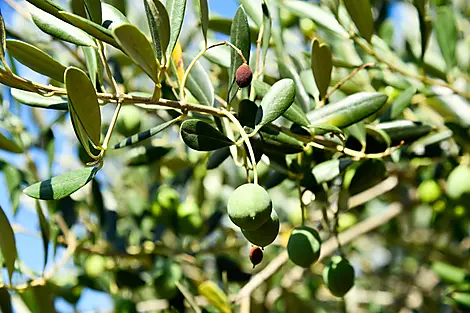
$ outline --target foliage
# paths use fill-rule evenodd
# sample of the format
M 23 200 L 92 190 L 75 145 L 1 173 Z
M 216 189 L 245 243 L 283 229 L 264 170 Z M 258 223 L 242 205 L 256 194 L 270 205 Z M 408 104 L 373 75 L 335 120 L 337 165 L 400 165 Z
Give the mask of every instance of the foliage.
M 175 312 L 293 312 L 304 311 L 399 312 L 442 312 L 443 306 L 467 312 L 470 308 L 470 210 L 470 2 L 463 0 L 415 0 L 400 3 L 407 20 L 402 34 L 387 14 L 393 5 L 389 1 L 351 0 L 242 0 L 232 20 L 215 16 L 206 0 L 143 0 L 138 12 L 131 1 L 70 0 L 65 6 L 52 0 L 27 0 L 28 6 L 16 8 L 28 22 L 18 29 L 0 19 L 0 79 L 3 103 L 0 107 L 0 168 L 5 178 L 13 214 L 33 205 L 44 254 L 44 272 L 36 273 L 21 260 L 14 234 L 26 231 L 0 207 L 0 265 L 6 269 L 0 281 L 0 312 L 12 312 L 21 301 L 33 313 L 55 312 L 54 302 L 60 298 L 75 307 L 86 288 L 104 292 L 114 299 L 114 312 L 170 311 Z M 57 145 L 72 145 L 82 165 L 65 163 Z M 19 75 L 19 63 L 45 78 L 45 84 Z M 34 113 L 32 122 L 21 118 L 18 113 L 24 104 Z M 48 161 L 34 158 L 38 150 Z M 71 262 L 75 271 L 61 270 Z

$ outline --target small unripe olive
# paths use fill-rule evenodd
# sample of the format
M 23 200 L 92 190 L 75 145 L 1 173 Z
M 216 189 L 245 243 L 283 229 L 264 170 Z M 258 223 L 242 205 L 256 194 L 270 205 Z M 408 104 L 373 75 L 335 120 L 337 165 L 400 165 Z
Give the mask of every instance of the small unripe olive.
M 235 79 L 237 84 L 240 88 L 244 88 L 249 86 L 251 83 L 253 74 L 248 64 L 243 64 L 237 69 L 236 73 L 236 77 Z
M 190 235 L 194 235 L 195 236 L 201 234 L 204 225 L 204 221 L 202 216 L 200 210 L 199 206 L 193 201 L 185 201 L 179 205 L 177 210 L 177 214 L 178 220 L 177 218 L 178 233 Z
M 259 228 L 255 230 L 248 230 L 242 229 L 242 232 L 246 239 L 257 246 L 264 247 L 272 243 L 276 238 L 279 232 L 279 219 L 277 213 L 273 208 L 270 218 Z
M 347 259 L 343 258 L 339 256 L 334 256 L 331 260 L 327 267 L 326 266 L 323 272 L 323 279 L 325 284 L 328 288 L 332 294 L 338 297 L 343 297 L 354 285 L 355 274 L 354 269 Z
M 106 266 L 106 262 L 102 255 L 91 255 L 85 260 L 84 269 L 87 276 L 94 278 L 98 277 L 104 273 Z
M 318 261 L 320 255 L 321 249 L 321 239 L 318 233 L 315 229 L 305 226 L 301 226 L 294 229 L 291 234 L 288 241 L 287 249 L 290 260 L 297 265 L 303 267 L 308 267 L 314 263 Z
M 227 208 L 229 216 L 233 223 L 234 223 L 241 228 L 248 230 L 255 230 L 262 226 L 269 218 L 271 214 L 272 206 L 271 198 L 265 189 L 256 184 L 247 183 L 237 188 L 230 197 Z
M 419 186 L 417 192 L 418 190 L 418 196 L 421 201 L 425 203 L 430 203 L 435 201 L 439 199 L 441 195 L 441 189 L 439 185 L 435 180 L 430 179 L 422 182 Z
M 251 249 L 249 255 L 251 263 L 252 261 L 253 267 L 253 268 L 262 261 L 263 257 L 263 252 L 261 248 L 257 246 L 253 246 Z
M 118 131 L 127 137 L 131 136 L 139 132 L 141 125 L 141 113 L 139 109 L 133 106 L 128 105 L 122 107 L 118 118 L 116 127 Z

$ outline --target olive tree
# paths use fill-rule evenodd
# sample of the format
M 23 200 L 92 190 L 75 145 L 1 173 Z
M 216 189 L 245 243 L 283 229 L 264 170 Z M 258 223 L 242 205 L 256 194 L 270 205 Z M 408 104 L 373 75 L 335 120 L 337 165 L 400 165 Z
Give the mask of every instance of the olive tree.
M 59 298 L 75 306 L 86 288 L 104 292 L 114 300 L 114 312 L 300 312 L 444 312 L 470 310 L 469 250 L 470 142 L 470 4 L 464 0 L 419 0 L 399 2 L 360 0 L 242 0 L 233 18 L 222 18 L 210 11 L 207 0 L 74 1 L 30 0 L 20 2 L 9 1 L 25 25 L 14 28 L 0 19 L 0 75 L 3 103 L 0 107 L 0 168 L 5 178 L 12 213 L 0 208 L 0 263 L 5 269 L 0 284 L 0 312 L 56 312 L 55 301 Z M 45 256 L 32 261 L 45 269 L 37 273 L 19 258 L 15 235 L 20 233 L 41 238 Z M 37 219 L 37 229 L 25 229 L 14 219 L 19 209 L 32 209 Z M 42 82 L 19 74 L 22 66 L 42 75 Z M 390 19 L 390 7 L 399 5 L 404 21 Z M 29 106 L 33 119 L 19 116 L 19 106 Z M 74 154 L 65 157 L 56 146 L 71 146 Z

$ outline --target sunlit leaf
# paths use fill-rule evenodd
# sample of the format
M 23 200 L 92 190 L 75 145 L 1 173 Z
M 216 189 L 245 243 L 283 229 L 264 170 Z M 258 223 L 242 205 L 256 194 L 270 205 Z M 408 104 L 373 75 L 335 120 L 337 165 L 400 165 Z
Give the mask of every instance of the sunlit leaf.
M 207 46 L 207 33 L 209 21 L 209 11 L 208 4 L 207 0 L 199 0 L 200 6 L 199 11 L 200 15 L 200 19 L 203 36 L 205 41 L 205 45 Z
M 66 68 L 61 64 L 55 60 L 50 56 L 41 50 L 30 44 L 17 40 L 12 39 L 8 39 L 6 43 L 7 48 L 9 53 L 18 61 L 24 65 L 39 73 L 49 77 L 55 80 L 60 82 L 64 82 L 64 73 Z
M 14 153 L 23 153 L 23 151 L 22 147 L 13 140 L 6 137 L 0 132 L 0 150 L 3 150 Z
M 193 96 L 198 100 L 200 104 L 211 106 L 213 106 L 214 102 L 214 88 L 209 75 L 202 65 L 198 61 L 193 68 L 189 74 L 187 79 L 186 86 Z M 189 56 L 184 56 L 184 62 L 188 65 L 192 60 Z
M 437 10 L 437 14 L 434 25 L 437 40 L 443 57 L 446 62 L 448 69 L 453 68 L 456 64 L 456 48 L 458 32 L 457 31 L 457 23 L 456 18 L 451 7 L 447 6 L 440 6 Z
M 202 121 L 195 119 L 188 119 L 183 122 L 180 130 L 181 136 L 186 145 L 195 150 L 202 151 L 210 151 L 215 150 L 233 145 L 235 143 L 226 136 L 210 125 Z
M 311 59 L 311 67 L 315 80 L 317 86 L 321 97 L 322 98 L 327 94 L 327 90 L 331 80 L 332 66 L 332 54 L 330 49 L 327 44 L 322 43 L 316 38 L 313 39 L 311 48 L 312 52 Z
M 272 21 L 267 3 L 263 0 L 262 4 L 263 20 L 263 26 L 262 47 L 262 53 L 261 62 L 264 66 L 266 62 L 266 59 L 269 48 L 270 39 L 271 37 Z
M 319 184 L 330 181 L 335 178 L 347 168 L 352 162 L 352 160 L 348 158 L 343 158 L 341 159 L 335 159 L 323 162 L 317 165 L 312 169 L 312 173 L 315 178 L 316 182 Z
M 102 23 L 102 18 L 101 1 L 99 0 L 84 0 L 85 10 L 88 17 L 91 21 L 97 24 L 101 25 Z
M 186 0 L 166 0 L 166 8 L 168 12 L 169 19 L 170 25 L 169 24 L 170 30 L 170 36 L 167 50 L 166 55 L 167 60 L 170 60 L 173 51 L 175 47 L 178 40 L 183 23 L 186 6 Z
M 67 197 L 84 186 L 93 179 L 98 170 L 98 167 L 89 167 L 67 172 L 65 173 L 47 180 L 36 183 L 26 188 L 23 192 L 27 195 L 35 199 L 50 200 L 58 200 Z
M 205 281 L 198 286 L 198 290 L 199 294 L 203 296 L 214 306 L 219 310 L 224 313 L 232 313 L 231 307 L 226 294 L 212 281 Z
M 0 249 L 2 253 L 3 259 L 8 271 L 8 275 L 11 283 L 12 276 L 15 268 L 14 264 L 17 258 L 17 251 L 15 238 L 13 230 L 7 217 L 5 213 L 0 206 L 0 227 L 2 230 L 2 234 L 0 237 Z
M 267 124 L 273 121 L 283 114 L 292 104 L 294 100 L 296 88 L 293 80 L 289 79 L 282 79 L 274 84 L 269 90 L 263 98 L 261 102 L 261 106 L 257 117 L 258 123 L 257 127 L 258 129 Z
M 3 16 L 0 10 L 0 54 L 2 57 L 2 59 L 5 55 L 6 49 L 6 31 Z
M 67 100 L 57 96 L 44 97 L 35 93 L 21 90 L 17 89 L 11 89 L 11 93 L 14 99 L 23 104 L 34 107 L 50 109 L 59 110 L 67 110 L 68 108 Z
M 370 0 L 343 0 L 344 4 L 351 18 L 358 29 L 360 33 L 366 40 L 370 42 L 374 31 L 374 22 L 373 18 L 371 5 Z

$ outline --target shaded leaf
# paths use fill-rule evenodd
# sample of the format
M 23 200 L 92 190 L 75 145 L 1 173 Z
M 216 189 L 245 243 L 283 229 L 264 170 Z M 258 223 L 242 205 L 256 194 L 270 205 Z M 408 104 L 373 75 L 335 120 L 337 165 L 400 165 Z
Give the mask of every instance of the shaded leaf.
M 78 15 L 64 11 L 60 11 L 60 16 L 66 21 L 89 34 L 91 36 L 97 39 L 105 42 L 119 49 L 119 45 L 113 37 L 111 31 L 105 28 L 100 25 Z
M 11 93 L 14 99 L 23 104 L 28 105 L 34 107 L 50 109 L 61 110 L 67 110 L 68 108 L 67 100 L 65 100 L 61 97 L 57 96 L 44 97 L 34 92 L 30 92 L 17 89 L 11 89 Z
M 6 50 L 6 31 L 3 16 L 0 10 L 0 52 L 2 60 L 3 60 Z
M 167 63 L 171 58 L 171 56 L 174 49 L 178 40 L 183 23 L 186 6 L 186 0 L 166 0 L 166 7 L 168 12 L 170 24 L 169 26 L 170 30 L 170 36 L 168 46 L 166 53 Z
M 366 128 L 364 122 L 358 122 L 346 128 L 345 131 L 346 132 L 351 136 L 359 141 L 363 147 L 366 145 Z
M 415 87 L 409 87 L 409 88 L 402 92 L 394 101 L 391 105 L 390 107 L 385 114 L 384 119 L 385 120 L 398 118 L 405 108 L 407 108 L 411 103 L 412 98 L 416 94 L 417 90 Z
M 12 39 L 8 39 L 6 45 L 9 53 L 18 61 L 24 65 L 37 72 L 53 79 L 60 82 L 64 83 L 64 73 L 66 68 L 47 54 L 34 46 L 24 42 L 17 40 Z
M 17 254 L 16 243 L 14 233 L 9 221 L 5 213 L 0 206 L 0 229 L 2 229 L 2 234 L 0 237 L 0 250 L 2 254 L 4 261 L 8 271 L 8 275 L 11 283 L 13 273 L 15 268 L 14 264 L 17 258 Z
M 44 215 L 42 208 L 39 202 L 40 201 L 36 201 L 36 212 L 38 216 L 39 223 L 41 235 L 43 243 L 44 257 L 44 269 L 45 267 L 47 262 L 48 256 L 48 249 L 50 238 L 50 229 L 49 224 L 45 216 Z
M 293 154 L 298 153 L 304 151 L 304 146 L 302 142 L 293 137 L 274 128 L 269 126 L 265 126 L 254 136 L 250 139 L 253 143 L 256 148 L 258 148 L 264 152 L 270 152 L 276 154 Z M 253 132 L 253 129 L 249 127 L 245 127 L 247 133 Z
M 267 55 L 269 48 L 270 39 L 271 37 L 272 21 L 267 3 L 263 0 L 262 4 L 263 20 L 263 26 L 262 47 L 262 51 L 261 64 L 265 65 Z
M 183 122 L 180 130 L 181 136 L 184 142 L 191 148 L 195 150 L 202 151 L 209 151 L 218 149 L 230 146 L 235 143 L 223 134 L 210 125 L 202 121 L 195 119 L 188 119 Z
M 85 46 L 95 46 L 93 39 L 85 32 L 53 16 L 52 15 L 38 9 L 33 9 L 31 12 L 32 18 L 35 24 L 44 32 L 56 38 L 75 44 Z
M 342 158 L 344 159 L 339 159 L 326 161 L 316 165 L 312 170 L 312 173 L 315 178 L 316 182 L 319 184 L 330 181 L 337 177 L 341 173 L 352 163 L 352 160 L 348 158 Z
M 98 62 L 99 58 L 98 53 L 94 48 L 88 47 L 83 47 L 82 50 L 84 55 L 86 67 L 91 81 L 94 87 L 96 88 L 97 75 L 99 75 L 99 64 Z
M 330 49 L 327 44 L 322 43 L 315 37 L 312 42 L 311 51 L 312 49 L 311 62 L 311 67 L 320 96 L 322 98 L 327 94 L 327 90 L 331 80 L 332 66 L 332 54 Z
M 0 132 L 0 150 L 3 150 L 14 153 L 23 153 L 24 149 L 13 140 L 6 137 Z
M 250 55 L 250 34 L 248 20 L 244 9 L 242 5 L 240 5 L 234 17 L 233 22 L 231 25 L 230 38 L 231 43 L 237 47 L 241 52 L 248 62 Z M 231 49 L 231 63 L 229 71 L 229 93 L 228 97 L 229 101 L 234 97 L 238 90 L 238 87 L 235 83 L 236 72 L 239 67 L 244 63 L 240 55 L 233 49 Z
M 157 63 L 155 54 L 151 44 L 142 32 L 134 26 L 130 24 L 124 24 L 114 29 L 113 34 L 116 40 L 125 52 L 138 66 L 142 68 L 151 79 L 156 83 L 158 83 L 158 74 L 159 66 Z
M 205 46 L 207 46 L 207 33 L 209 21 L 209 11 L 208 4 L 207 0 L 199 0 L 200 5 L 199 10 L 201 26 L 203 35 L 205 42 Z
M 85 10 L 86 13 L 88 18 L 93 22 L 100 25 L 102 24 L 102 18 L 101 1 L 99 0 L 84 0 Z
M 208 23 L 208 28 L 214 31 L 215 32 L 217 32 L 230 36 L 231 32 L 231 30 L 232 20 L 227 18 L 219 17 L 211 17 Z M 250 28 L 250 39 L 251 43 L 256 43 L 258 32 L 257 28 L 251 27 Z
M 168 147 L 152 146 L 145 147 L 141 146 L 143 147 L 139 147 L 129 150 L 129 156 L 126 162 L 128 166 L 133 166 L 146 165 L 151 164 L 158 161 L 168 153 L 172 149 Z
M 413 0 L 413 3 L 416 7 L 418 11 L 419 22 L 420 26 L 421 40 L 421 59 L 424 60 L 424 55 L 426 51 L 432 31 L 432 22 L 431 18 L 427 15 L 427 0 Z
M 206 281 L 201 283 L 198 287 L 198 293 L 203 296 L 214 306 L 219 310 L 224 313 L 230 313 L 232 312 L 230 304 L 227 296 L 214 282 L 210 281 Z
M 260 108 L 258 112 L 257 121 L 257 129 L 273 121 L 283 114 L 292 104 L 294 100 L 295 96 L 295 85 L 293 80 L 289 79 L 282 79 L 273 85 L 262 99 Z
M 318 109 L 310 112 L 307 115 L 311 125 L 324 124 L 330 124 L 342 128 L 346 127 L 364 119 L 377 111 L 385 104 L 387 97 L 385 94 L 374 92 L 361 92 L 350 96 L 336 103 L 329 104 Z
M 301 80 L 300 76 L 292 65 L 282 62 L 278 60 L 278 66 L 281 77 L 285 78 L 289 78 L 293 80 L 295 84 L 296 95 L 295 96 L 295 102 L 302 108 L 304 112 L 310 111 L 310 99 L 308 94 Z
M 214 102 L 214 88 L 209 75 L 202 65 L 197 61 L 189 74 L 187 79 L 186 86 L 191 93 L 196 99 L 199 103 L 204 105 L 213 106 Z M 192 58 L 184 55 L 184 61 L 187 65 L 191 62 Z
M 74 131 L 80 143 L 90 158 L 87 162 L 91 162 L 92 161 L 91 156 L 98 156 L 99 152 L 93 147 L 89 137 L 82 123 L 78 118 L 78 114 L 75 112 L 74 108 L 70 105 L 69 104 L 70 116 L 71 120 Z
M 386 169 L 384 164 L 381 160 L 375 159 L 366 160 L 357 168 L 351 181 L 349 187 L 350 194 L 351 196 L 370 188 L 375 185 L 382 181 L 386 173 Z
M 348 37 L 348 33 L 339 23 L 336 19 L 333 14 L 321 8 L 319 5 L 302 1 L 294 0 L 289 1 L 284 1 L 281 5 L 299 17 L 308 18 L 314 21 L 317 25 L 343 37 L 346 38 Z
M 65 79 L 70 108 L 74 109 L 71 113 L 81 124 L 92 142 L 97 146 L 100 144 L 101 130 L 101 118 L 100 107 L 96 96 L 96 92 L 91 82 L 86 74 L 81 69 L 70 67 L 66 70 Z
M 370 42 L 374 31 L 374 23 L 370 1 L 371 0 L 343 0 L 344 4 L 347 10 L 353 21 L 360 33 L 366 40 Z
M 159 133 L 172 125 L 179 120 L 179 117 L 161 124 L 157 126 L 140 133 L 134 135 L 125 139 L 119 143 L 114 146 L 114 149 L 118 149 L 130 146 L 136 144 L 145 140 Z
M 456 64 L 456 58 L 457 30 L 457 23 L 456 18 L 451 7 L 445 6 L 440 6 L 437 10 L 437 14 L 434 25 L 437 40 L 443 57 L 446 62 L 448 69 L 453 68 Z
M 50 179 L 33 184 L 22 191 L 27 195 L 35 199 L 50 200 L 58 200 L 67 197 L 84 186 L 93 179 L 98 170 L 97 166 L 70 171 Z
M 12 305 L 11 302 L 10 295 L 8 291 L 5 287 L 1 287 L 3 288 L 0 288 L 0 312 L 7 313 L 13 313 Z
M 226 148 L 219 149 L 211 153 L 207 163 L 205 167 L 209 170 L 217 168 L 220 165 L 230 156 L 230 150 L 228 147 Z
M 391 141 L 391 145 L 398 145 L 402 141 L 409 143 L 418 139 L 430 133 L 434 129 L 429 125 L 420 123 L 407 120 L 395 120 L 395 121 L 380 123 L 376 125 L 374 129 L 383 131 L 387 134 Z

